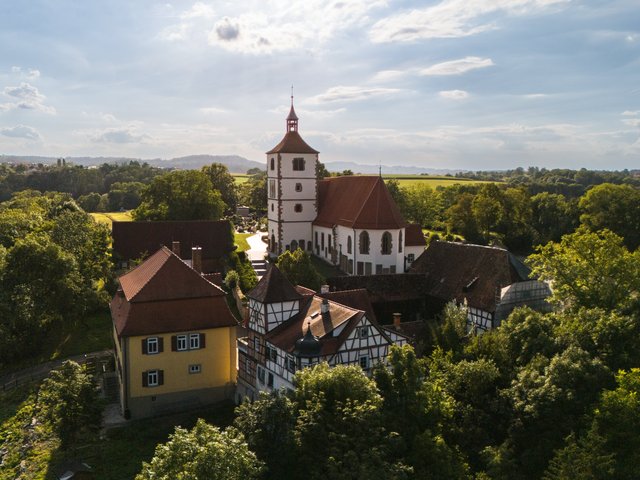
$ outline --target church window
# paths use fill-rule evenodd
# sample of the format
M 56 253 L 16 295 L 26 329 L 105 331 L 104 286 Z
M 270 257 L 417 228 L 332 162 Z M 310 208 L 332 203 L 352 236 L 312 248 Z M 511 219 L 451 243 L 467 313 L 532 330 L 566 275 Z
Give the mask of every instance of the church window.
M 293 161 L 293 170 L 296 171 L 304 171 L 305 169 L 305 162 L 304 158 L 294 158 Z
M 303 206 L 302 208 L 302 204 L 295 204 L 294 209 L 295 212 L 298 213 L 302 212 Z
M 390 233 L 388 232 L 384 232 L 382 236 L 381 247 L 381 252 L 383 255 L 387 255 L 391 254 L 392 246 L 392 237 Z
M 401 254 L 402 253 L 403 245 L 403 234 L 402 230 L 400 230 L 399 235 L 399 241 L 398 250 Z
M 296 183 L 295 187 L 295 191 L 297 192 L 301 192 L 302 190 L 302 184 L 300 183 Z
M 296 240 L 292 240 L 291 245 L 291 251 L 293 251 L 297 250 L 298 246 L 298 242 Z
M 347 243 L 347 252 L 348 254 L 352 254 L 352 240 L 351 236 L 348 236 Z
M 299 243 L 299 247 L 301 250 L 305 250 L 305 241 L 304 239 L 300 239 L 298 243 Z
M 359 253 L 362 254 L 369 254 L 370 248 L 370 240 L 369 235 L 367 231 L 364 231 L 360 233 L 359 240 Z
M 275 159 L 272 157 L 270 161 L 270 169 L 273 170 L 275 169 Z

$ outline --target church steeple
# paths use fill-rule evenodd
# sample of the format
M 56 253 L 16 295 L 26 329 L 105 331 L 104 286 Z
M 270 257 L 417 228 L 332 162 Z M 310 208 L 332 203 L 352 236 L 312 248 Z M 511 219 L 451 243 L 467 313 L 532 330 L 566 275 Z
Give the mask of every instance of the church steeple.
M 291 88 L 291 106 L 289 114 L 286 120 L 287 128 L 287 132 L 298 132 L 298 118 L 295 112 L 293 104 L 293 85 Z

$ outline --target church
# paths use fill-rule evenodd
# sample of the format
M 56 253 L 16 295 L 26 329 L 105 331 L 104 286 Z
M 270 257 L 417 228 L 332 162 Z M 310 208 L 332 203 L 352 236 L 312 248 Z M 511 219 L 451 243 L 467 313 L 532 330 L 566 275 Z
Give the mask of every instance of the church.
M 270 255 L 277 256 L 287 250 L 303 249 L 336 266 L 349 275 L 366 275 L 405 272 L 425 248 L 425 241 L 419 226 L 406 224 L 381 176 L 344 176 L 319 179 L 319 152 L 307 144 L 298 132 L 298 118 L 295 112 L 292 96 L 291 108 L 286 120 L 286 132 L 283 138 L 274 148 L 267 152 L 267 194 L 269 249 Z

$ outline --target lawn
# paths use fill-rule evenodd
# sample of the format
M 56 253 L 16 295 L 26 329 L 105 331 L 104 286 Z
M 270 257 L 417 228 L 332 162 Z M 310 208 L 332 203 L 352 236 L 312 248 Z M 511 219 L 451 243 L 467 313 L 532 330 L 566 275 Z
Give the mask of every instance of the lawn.
M 384 174 L 383 179 L 394 179 L 398 181 L 400 186 L 404 188 L 416 185 L 428 185 L 434 188 L 441 186 L 450 186 L 456 184 L 465 184 L 494 183 L 492 182 L 475 180 L 460 178 L 446 176 L 426 175 L 411 175 L 389 174 Z
M 254 235 L 254 233 L 242 233 L 234 232 L 234 241 L 236 246 L 238 247 L 236 251 L 239 252 L 243 252 L 249 250 L 250 246 L 246 240 L 247 237 Z
M 251 175 L 235 173 L 230 174 L 233 176 L 236 185 L 240 185 L 247 182 L 251 176 Z
M 113 221 L 132 221 L 131 211 L 126 211 L 124 212 L 111 212 L 101 213 L 95 212 L 90 214 L 96 222 L 106 224 L 110 229 Z

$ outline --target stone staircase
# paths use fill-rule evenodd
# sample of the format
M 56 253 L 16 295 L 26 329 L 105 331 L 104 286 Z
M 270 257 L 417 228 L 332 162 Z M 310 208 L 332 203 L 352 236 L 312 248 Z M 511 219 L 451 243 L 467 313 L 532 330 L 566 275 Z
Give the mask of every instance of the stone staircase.
M 262 277 L 266 272 L 266 266 L 267 268 L 266 261 L 263 259 L 253 259 L 255 260 L 251 260 L 251 264 L 257 275 L 259 281 Z

